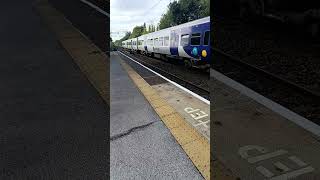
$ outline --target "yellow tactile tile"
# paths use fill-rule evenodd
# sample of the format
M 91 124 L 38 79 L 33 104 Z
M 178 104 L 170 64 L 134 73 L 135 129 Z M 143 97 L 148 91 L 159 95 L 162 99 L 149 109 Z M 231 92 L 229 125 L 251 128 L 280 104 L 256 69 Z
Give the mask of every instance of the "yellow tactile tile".
M 184 121 L 182 117 L 177 113 L 173 113 L 173 114 L 163 117 L 163 119 L 162 119 L 166 126 L 171 130 L 171 129 L 180 127 L 182 123 L 183 124 L 184 122 L 182 121 Z
M 165 116 L 172 114 L 176 112 L 171 106 L 167 105 L 166 105 L 164 106 L 163 106 L 156 108 L 155 109 L 158 115 L 162 118 Z
M 136 73 L 133 73 L 129 76 L 133 77 L 131 78 L 135 80 L 135 81 L 142 80 L 142 77 L 140 76 Z
M 149 86 L 144 80 L 145 79 L 139 78 L 135 78 L 134 81 L 138 87 L 142 87 Z M 137 76 L 136 73 L 135 75 Z
M 183 148 L 191 159 L 193 159 L 193 162 L 197 167 L 202 174 L 206 179 L 210 179 L 210 149 L 209 145 L 204 138 L 200 138 L 187 144 L 183 146 Z
M 150 102 L 160 99 L 162 98 L 157 94 L 153 94 L 153 95 L 146 96 L 147 100 Z
M 151 103 L 152 107 L 155 108 L 156 108 L 167 105 L 167 104 L 164 100 L 160 98 L 160 99 L 153 100 Z
M 200 138 L 202 136 L 193 129 L 195 128 L 191 128 L 191 127 L 184 124 L 183 125 L 176 127 L 178 128 L 173 128 L 171 131 L 172 133 L 175 137 L 179 143 L 180 145 L 184 146 L 184 145 L 196 140 Z

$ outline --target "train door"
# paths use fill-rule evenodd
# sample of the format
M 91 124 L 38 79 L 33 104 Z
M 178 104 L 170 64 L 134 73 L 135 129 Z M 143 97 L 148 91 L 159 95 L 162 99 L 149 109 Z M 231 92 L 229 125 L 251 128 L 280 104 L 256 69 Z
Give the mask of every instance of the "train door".
M 148 38 L 147 37 L 149 36 L 144 36 L 143 47 L 144 51 L 147 52 L 147 45 L 148 41 L 147 43 Z
M 136 41 L 136 49 L 138 52 L 139 48 L 139 38 L 137 36 Z
M 177 32 L 175 31 L 177 30 L 172 30 L 170 33 L 170 54 L 174 56 L 179 56 L 178 52 L 179 36 Z
M 208 64 L 210 60 L 211 62 L 211 56 L 210 58 L 211 53 L 210 50 L 211 52 L 210 45 L 210 29 L 209 29 L 202 32 L 203 36 L 202 40 L 203 38 L 202 45 L 202 51 L 200 52 L 199 53 L 201 57 L 201 59 L 207 62 Z

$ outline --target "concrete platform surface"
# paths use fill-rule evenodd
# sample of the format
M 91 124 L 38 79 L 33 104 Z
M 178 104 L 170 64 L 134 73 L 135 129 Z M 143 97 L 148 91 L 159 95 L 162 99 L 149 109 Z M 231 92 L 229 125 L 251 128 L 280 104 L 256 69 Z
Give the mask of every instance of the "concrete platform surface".
M 109 159 L 108 154 L 109 148 L 106 139 L 108 135 L 108 124 L 109 114 L 108 107 L 98 93 L 74 63 L 72 59 L 60 45 L 54 35 L 44 24 L 41 19 L 33 10 L 31 0 L 21 1 L 4 1 L 0 9 L 0 52 L 1 56 L 0 73 L 1 86 L 0 91 L 0 169 L 0 179 L 107 179 L 109 171 L 107 167 Z
M 112 53 L 110 61 L 111 77 L 111 110 L 110 108 L 111 115 L 110 122 L 111 136 L 110 149 L 111 179 L 204 179 L 201 175 L 167 128 L 145 98 L 134 84 L 120 64 L 120 58 L 116 53 Z
M 309 132 L 285 118 L 274 112 L 238 91 L 211 77 L 210 84 L 214 92 L 214 100 L 211 115 L 213 123 L 213 131 L 214 155 L 229 169 L 240 179 L 269 179 L 273 180 L 292 179 L 320 179 L 320 143 L 318 138 Z

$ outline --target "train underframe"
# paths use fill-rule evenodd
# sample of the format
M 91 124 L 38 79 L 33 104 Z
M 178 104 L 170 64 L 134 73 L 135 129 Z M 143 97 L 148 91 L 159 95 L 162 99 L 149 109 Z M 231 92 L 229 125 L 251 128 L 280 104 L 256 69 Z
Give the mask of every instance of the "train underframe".
M 164 54 L 157 53 L 144 51 L 131 49 L 127 49 L 123 48 L 123 50 L 125 50 L 130 53 L 133 54 L 135 53 L 145 55 L 151 57 L 160 59 L 163 61 L 169 61 L 169 58 L 172 59 L 178 60 L 183 63 L 186 68 L 195 68 L 209 70 L 210 68 L 210 64 L 206 62 L 199 59 L 194 59 L 177 56 L 173 56 Z

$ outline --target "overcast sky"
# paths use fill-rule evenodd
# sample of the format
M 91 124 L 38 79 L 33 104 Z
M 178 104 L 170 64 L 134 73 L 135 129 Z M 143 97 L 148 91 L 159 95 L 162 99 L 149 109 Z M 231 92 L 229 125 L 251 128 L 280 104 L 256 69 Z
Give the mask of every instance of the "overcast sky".
M 111 36 L 113 40 L 117 40 L 122 38 L 126 32 L 123 31 L 131 31 L 137 25 L 143 25 L 144 21 L 147 25 L 152 24 L 156 25 L 160 21 L 161 15 L 165 13 L 167 9 L 168 4 L 174 0 L 110 0 L 110 14 L 111 32 Z M 113 32 L 120 32 L 118 34 Z

